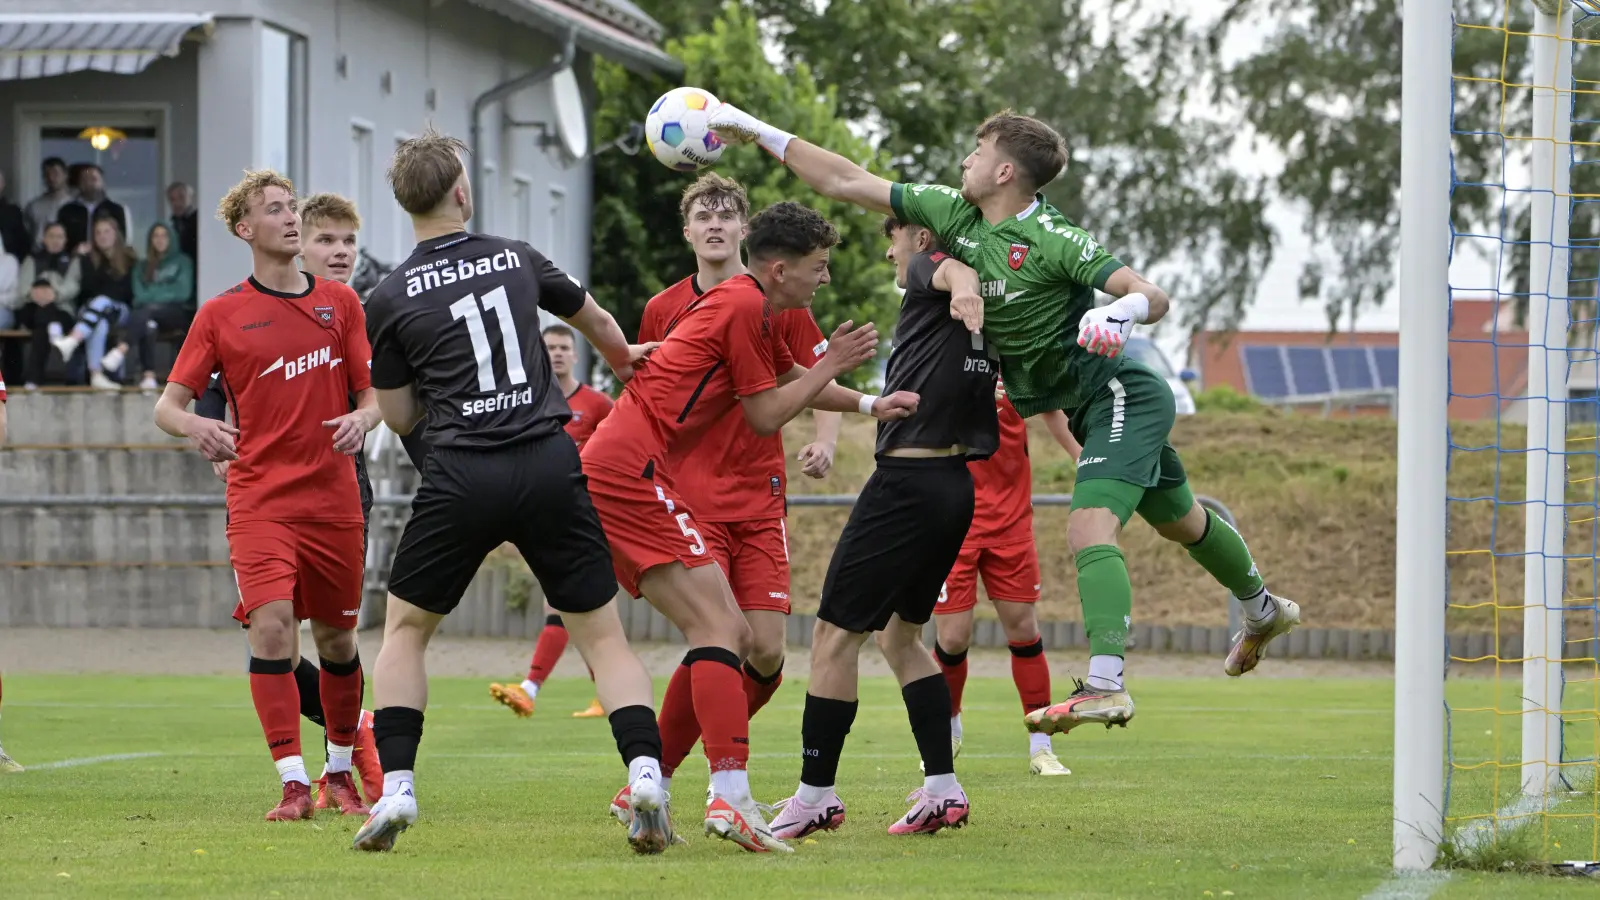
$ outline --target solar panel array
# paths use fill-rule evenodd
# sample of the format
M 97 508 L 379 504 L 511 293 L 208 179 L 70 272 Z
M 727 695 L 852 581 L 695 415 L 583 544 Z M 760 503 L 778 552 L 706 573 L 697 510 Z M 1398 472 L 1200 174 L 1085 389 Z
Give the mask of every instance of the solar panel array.
M 1251 394 L 1268 399 L 1396 390 L 1398 386 L 1398 347 L 1384 347 L 1254 345 L 1241 348 L 1246 385 Z

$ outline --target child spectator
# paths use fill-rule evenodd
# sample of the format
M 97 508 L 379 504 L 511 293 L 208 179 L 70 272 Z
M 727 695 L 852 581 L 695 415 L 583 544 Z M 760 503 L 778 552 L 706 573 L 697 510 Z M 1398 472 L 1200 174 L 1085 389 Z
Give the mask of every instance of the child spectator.
M 23 374 L 26 388 L 33 389 L 46 380 L 46 372 L 50 357 L 52 341 L 61 339 L 75 321 L 70 303 L 60 300 L 55 284 L 49 277 L 40 277 L 32 282 L 23 306 L 17 311 L 17 326 L 31 330 L 31 342 L 24 366 Z

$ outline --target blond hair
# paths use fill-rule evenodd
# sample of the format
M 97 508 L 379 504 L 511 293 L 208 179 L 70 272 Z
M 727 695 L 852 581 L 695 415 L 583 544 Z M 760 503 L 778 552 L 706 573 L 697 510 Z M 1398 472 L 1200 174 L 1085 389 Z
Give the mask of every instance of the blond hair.
M 687 224 L 693 205 L 698 202 L 711 211 L 727 210 L 735 213 L 742 219 L 748 219 L 750 206 L 746 191 L 738 182 L 713 172 L 708 172 L 689 185 L 683 193 L 680 202 L 680 215 Z
M 331 192 L 321 192 L 312 195 L 301 201 L 299 208 L 302 221 L 307 228 L 314 228 L 325 224 L 342 223 L 349 223 L 353 229 L 359 231 L 361 227 L 361 219 L 353 201 L 339 194 Z
M 405 211 L 413 215 L 424 215 L 437 208 L 465 172 L 461 157 L 468 149 L 461 140 L 438 132 L 430 126 L 420 136 L 402 141 L 397 148 L 387 172 L 387 177 L 396 200 Z
M 278 187 L 284 190 L 293 198 L 295 188 L 290 180 L 276 171 L 265 169 L 261 170 L 245 170 L 244 178 L 230 189 L 220 200 L 216 215 L 228 228 L 231 233 L 237 235 L 236 227 L 248 215 L 251 203 L 263 194 L 267 187 Z

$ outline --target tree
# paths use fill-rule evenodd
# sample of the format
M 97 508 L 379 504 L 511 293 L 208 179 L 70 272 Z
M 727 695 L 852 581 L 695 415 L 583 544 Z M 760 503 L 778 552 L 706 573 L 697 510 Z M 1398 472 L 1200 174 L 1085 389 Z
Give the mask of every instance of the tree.
M 613 312 L 627 333 L 635 334 L 646 300 L 692 271 L 693 257 L 682 236 L 678 199 L 693 176 L 671 171 L 642 153 L 637 158 L 611 154 L 595 158 L 594 262 L 591 289 L 598 300 Z M 803 65 L 786 75 L 767 62 L 756 18 L 732 3 L 711 21 L 709 30 L 669 41 L 667 49 L 686 64 L 685 81 L 722 96 L 737 97 L 781 128 L 806 135 L 878 171 L 891 173 L 887 161 L 837 117 L 833 91 L 821 89 Z M 831 285 L 820 290 L 813 310 L 825 333 L 845 320 L 878 322 L 886 332 L 893 323 L 898 300 L 891 269 L 883 260 L 884 242 L 879 232 L 880 218 L 857 208 L 820 197 L 761 154 L 746 148 L 729 148 L 716 170 L 743 183 L 756 211 L 779 201 L 794 200 L 818 210 L 836 226 L 841 238 L 831 257 Z M 596 87 L 601 99 L 595 126 L 599 134 L 617 133 L 639 119 L 668 84 L 643 82 L 606 63 L 596 62 Z M 858 381 L 871 373 L 859 371 Z

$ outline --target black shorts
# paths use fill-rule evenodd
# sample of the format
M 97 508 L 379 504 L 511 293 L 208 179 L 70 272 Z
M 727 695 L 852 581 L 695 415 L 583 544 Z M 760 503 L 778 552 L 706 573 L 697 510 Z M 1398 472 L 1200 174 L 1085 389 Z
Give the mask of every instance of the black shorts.
M 895 614 L 908 623 L 923 624 L 930 620 L 946 578 L 957 559 L 974 513 L 974 484 L 964 457 L 921 459 L 879 457 L 876 470 L 861 491 L 833 553 L 822 592 L 817 618 L 853 633 L 881 631 Z
M 488 554 L 504 542 L 515 544 L 537 579 L 549 604 L 560 613 L 584 613 L 603 608 L 617 592 L 609 548 L 587 488 L 576 445 L 563 431 L 549 437 L 496 450 L 432 449 L 426 460 L 411 515 L 400 538 L 390 576 L 389 591 L 396 597 L 441 616 L 454 610 Z

